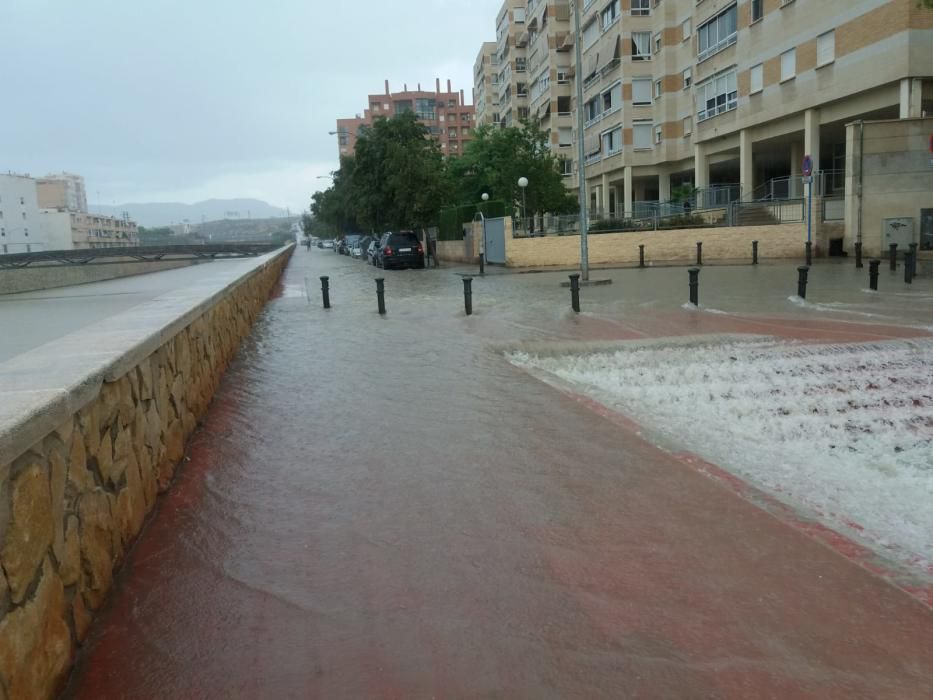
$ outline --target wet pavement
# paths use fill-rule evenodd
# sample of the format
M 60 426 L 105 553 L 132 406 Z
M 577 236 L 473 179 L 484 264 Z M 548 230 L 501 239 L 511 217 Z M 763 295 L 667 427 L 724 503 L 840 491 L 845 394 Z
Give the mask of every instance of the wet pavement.
M 463 317 L 461 268 L 386 273 L 387 317 L 376 315 L 375 269 L 326 251 L 298 250 L 286 272 L 281 295 L 271 301 L 228 373 L 185 464 L 131 553 L 107 611 L 96 622 L 67 695 L 75 697 L 366 697 L 927 698 L 933 685 L 933 613 L 929 607 L 806 531 L 649 442 L 635 423 L 540 381 L 505 359 L 506 348 L 713 333 L 755 333 L 803 340 L 845 342 L 930 335 L 933 283 L 921 279 L 908 290 L 899 277 L 883 273 L 881 294 L 867 293 L 867 272 L 835 264 L 813 269 L 808 303 L 792 302 L 797 274 L 793 265 L 703 269 L 700 295 L 705 311 L 686 310 L 687 274 L 683 268 L 597 272 L 614 284 L 583 290 L 583 314 L 571 314 L 563 273 L 491 275 L 473 282 L 475 316 Z M 333 309 L 320 309 L 318 275 L 330 274 Z

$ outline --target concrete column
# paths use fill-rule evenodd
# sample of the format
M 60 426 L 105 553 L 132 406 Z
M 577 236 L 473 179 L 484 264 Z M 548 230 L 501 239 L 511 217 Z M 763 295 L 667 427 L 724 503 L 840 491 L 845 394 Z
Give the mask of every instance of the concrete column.
M 624 191 L 624 216 L 628 217 L 632 215 L 633 209 L 633 167 L 629 165 L 624 167 L 624 181 L 623 185 Z
M 613 185 L 612 190 L 614 197 L 615 207 L 614 212 L 617 216 L 621 216 L 622 203 L 620 198 L 621 196 L 621 190 L 618 185 Z
M 752 199 L 755 186 L 754 180 L 753 157 L 753 147 L 750 129 L 744 129 L 740 131 L 740 168 L 741 200 L 747 200 Z
M 671 194 L 671 184 L 670 173 L 665 168 L 661 168 L 658 176 L 659 180 L 659 201 L 664 202 L 670 200 Z
M 803 195 L 803 187 L 801 183 L 801 172 L 802 161 L 804 154 L 804 144 L 798 141 L 794 141 L 791 145 L 790 154 L 790 171 L 789 196 L 794 197 L 799 197 Z
M 607 172 L 603 172 L 601 179 L 601 187 L 602 209 L 603 215 L 609 215 L 609 177 Z
M 922 79 L 906 78 L 901 80 L 900 85 L 900 118 L 917 118 L 922 116 Z
M 709 187 L 709 161 L 707 151 L 705 144 L 699 143 L 695 145 L 695 167 L 694 186 L 699 189 L 705 189 Z

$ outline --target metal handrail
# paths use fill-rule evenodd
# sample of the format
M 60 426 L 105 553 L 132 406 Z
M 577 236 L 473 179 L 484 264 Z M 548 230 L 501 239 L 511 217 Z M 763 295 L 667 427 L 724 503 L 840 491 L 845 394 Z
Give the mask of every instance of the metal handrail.
M 129 258 L 131 262 L 154 262 L 166 259 L 207 259 L 256 257 L 278 249 L 279 245 L 264 243 L 262 244 L 218 244 L 117 247 L 31 252 L 0 255 L 0 269 L 9 269 L 71 265 L 111 264 L 116 261 L 106 258 Z

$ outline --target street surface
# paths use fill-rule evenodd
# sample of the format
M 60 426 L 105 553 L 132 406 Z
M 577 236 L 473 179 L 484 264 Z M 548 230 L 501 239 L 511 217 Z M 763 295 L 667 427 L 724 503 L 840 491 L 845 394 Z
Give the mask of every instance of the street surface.
M 0 295 L 0 327 L 6 332 L 0 333 L 0 363 L 22 353 L 169 292 L 176 288 L 190 285 L 205 274 L 200 265 L 181 268 L 92 283 L 16 294 Z M 214 261 L 210 265 L 223 265 L 226 261 Z
M 900 275 L 882 274 L 880 295 L 867 293 L 867 273 L 848 265 L 816 265 L 807 304 L 791 302 L 797 284 L 794 265 L 705 268 L 701 274 L 701 311 L 685 309 L 688 273 L 682 268 L 597 272 L 615 283 L 582 290 L 583 314 L 571 314 L 565 273 L 491 274 L 473 282 L 475 316 L 463 317 L 461 268 L 387 273 L 327 251 L 298 249 L 281 287 L 232 365 L 183 468 L 130 555 L 108 609 L 97 621 L 67 695 L 80 698 L 129 697 L 421 698 L 442 697 L 564 698 L 930 698 L 933 687 L 933 617 L 922 578 L 913 589 L 872 561 L 872 571 L 847 543 L 789 511 L 774 508 L 687 453 L 657 447 L 635 419 L 617 414 L 581 393 L 559 390 L 509 361 L 507 352 L 550 344 L 575 349 L 608 341 L 725 333 L 754 334 L 809 342 L 879 342 L 930 335 L 933 283 L 923 279 L 907 290 Z M 387 317 L 377 316 L 374 277 L 385 276 Z M 318 276 L 330 274 L 332 310 L 321 309 Z

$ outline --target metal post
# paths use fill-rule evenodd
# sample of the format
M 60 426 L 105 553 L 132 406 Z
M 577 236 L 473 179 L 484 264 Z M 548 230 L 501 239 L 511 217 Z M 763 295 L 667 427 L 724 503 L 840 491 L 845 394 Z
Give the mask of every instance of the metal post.
M 912 276 L 917 277 L 918 251 L 919 244 L 915 242 L 909 244 L 910 254 L 911 252 Z
M 689 299 L 691 304 L 698 307 L 698 291 L 699 283 L 698 279 L 701 268 L 693 267 L 688 269 L 689 279 Z
M 645 265 L 645 245 L 640 243 L 639 248 L 639 267 L 644 269 Z
M 878 283 L 879 271 L 881 260 L 877 259 L 873 259 L 869 261 L 869 271 L 870 289 L 874 291 L 878 291 Z
M 376 278 L 378 312 L 381 316 L 386 314 L 384 291 L 384 278 Z
M 584 96 L 582 74 L 580 67 L 584 66 L 582 57 L 581 18 L 581 0 L 574 0 L 574 35 L 575 57 L 577 69 L 576 88 L 577 132 L 578 150 L 578 180 L 581 247 L 581 269 L 583 280 L 589 280 L 588 246 L 588 226 L 585 175 L 585 146 L 583 136 L 585 132 L 584 101 Z
M 889 247 L 889 253 L 890 271 L 896 271 L 897 267 L 897 257 L 896 259 L 898 243 L 891 243 Z
M 472 315 L 472 289 L 471 287 L 473 279 L 472 277 L 463 277 L 463 284 L 465 312 L 467 316 Z
M 914 266 L 913 259 L 914 254 L 913 249 L 905 253 L 904 276 L 904 282 L 907 284 L 912 284 L 914 271 L 913 264 Z
M 863 268 L 862 251 L 862 243 L 857 241 L 854 245 L 855 250 L 856 262 L 856 268 L 860 269 Z
M 696 262 L 697 266 L 702 265 L 702 242 L 696 242 Z
M 812 242 L 808 240 L 805 244 L 805 255 L 806 265 L 811 267 L 812 263 Z
M 571 304 L 574 312 L 579 313 L 580 311 L 579 288 L 580 274 L 569 274 L 571 294 Z
M 480 275 L 484 275 L 485 258 L 486 236 L 486 224 L 485 215 L 480 211 L 483 227 L 483 234 L 480 247 L 479 261 Z
M 330 304 L 329 289 L 329 276 L 321 276 L 320 278 L 322 285 L 323 308 L 327 309 L 331 308 Z
M 797 295 L 802 299 L 806 299 L 806 291 L 808 279 L 809 266 L 801 266 L 797 268 L 798 270 L 798 291 Z
M 812 241 L 811 233 L 812 227 L 812 199 L 813 181 L 812 174 L 806 177 L 808 184 L 808 201 L 807 224 L 807 244 L 810 245 Z M 811 264 L 809 257 L 807 264 Z
M 758 262 L 758 241 L 756 240 L 752 242 L 752 264 L 757 266 Z

